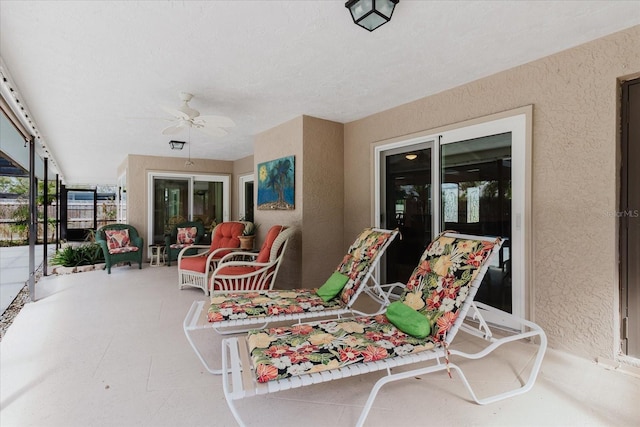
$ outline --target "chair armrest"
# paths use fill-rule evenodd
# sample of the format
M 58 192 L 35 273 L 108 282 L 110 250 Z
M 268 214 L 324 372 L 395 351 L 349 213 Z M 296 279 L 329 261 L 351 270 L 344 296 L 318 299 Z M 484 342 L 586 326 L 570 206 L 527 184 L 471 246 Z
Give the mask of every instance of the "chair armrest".
M 182 248 L 180 251 L 178 255 L 178 263 L 179 265 L 181 259 L 183 258 L 194 257 L 203 256 L 207 254 L 210 247 L 209 245 L 199 245 L 195 244 Z M 194 250 L 192 249 L 201 250 L 207 250 L 204 252 L 200 252 L 196 254 L 192 255 L 184 255 L 186 251 L 190 250 Z
M 219 260 L 219 264 L 223 263 L 227 264 L 231 262 L 239 262 L 244 264 L 250 263 L 254 261 L 246 261 L 246 259 L 255 260 L 259 254 L 256 252 L 249 252 L 233 248 L 231 252 L 225 255 Z
M 138 236 L 131 239 L 131 243 L 135 246 L 141 249 L 143 248 L 143 238 L 139 236 Z

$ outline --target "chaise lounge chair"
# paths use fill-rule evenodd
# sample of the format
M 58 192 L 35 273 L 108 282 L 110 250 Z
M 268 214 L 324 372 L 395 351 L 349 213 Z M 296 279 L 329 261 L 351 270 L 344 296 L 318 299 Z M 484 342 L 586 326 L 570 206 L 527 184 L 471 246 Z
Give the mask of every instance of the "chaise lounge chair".
M 341 319 L 251 331 L 245 336 L 225 338 L 222 342 L 222 362 L 223 388 L 228 405 L 239 425 L 243 423 L 233 401 L 252 396 L 290 389 L 376 371 L 387 370 L 387 375 L 378 380 L 373 387 L 356 425 L 362 426 L 380 388 L 387 383 L 443 370 L 456 370 L 476 403 L 487 404 L 526 392 L 532 388 L 540 368 L 546 347 L 546 336 L 540 327 L 529 321 L 501 312 L 505 316 L 517 319 L 522 326 L 522 331 L 495 338 L 481 314 L 495 309 L 472 301 L 492 258 L 499 249 L 502 240 L 447 233 L 440 236 L 427 248 L 399 300 L 388 306 L 385 314 L 347 319 Z M 480 399 L 474 393 L 459 366 L 449 361 L 450 355 L 474 359 L 484 357 L 503 344 L 538 337 L 540 344 L 528 378 L 522 386 L 493 396 Z M 448 348 L 459 329 L 485 339 L 489 344 L 481 351 L 471 354 Z M 392 368 L 413 364 L 413 369 L 392 373 Z
M 399 231 L 373 228 L 367 228 L 358 236 L 333 274 L 340 273 L 348 276 L 343 288 L 334 298 L 324 301 L 315 289 L 272 290 L 237 292 L 212 291 L 211 302 L 205 311 L 205 301 L 194 301 L 184 320 L 183 327 L 187 339 L 201 362 L 210 373 L 220 373 L 219 369 L 212 368 L 206 361 L 194 342 L 191 333 L 205 329 L 211 329 L 220 334 L 235 334 L 246 332 L 249 328 L 264 327 L 272 322 L 303 320 L 322 317 L 338 317 L 365 313 L 354 310 L 353 305 L 363 291 L 380 303 L 380 309 L 389 303 L 388 290 L 384 290 L 375 280 L 372 274 L 383 253 L 396 236 Z M 215 283 L 215 274 L 211 281 Z M 370 278 L 373 283 L 369 285 Z

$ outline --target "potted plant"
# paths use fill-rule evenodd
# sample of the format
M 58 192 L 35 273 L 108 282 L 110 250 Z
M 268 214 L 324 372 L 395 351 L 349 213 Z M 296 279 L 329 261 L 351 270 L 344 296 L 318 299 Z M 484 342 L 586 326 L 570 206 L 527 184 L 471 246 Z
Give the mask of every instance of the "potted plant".
M 259 225 L 249 221 L 242 221 L 245 223 L 245 227 L 241 236 L 238 236 L 240 243 L 240 248 L 244 250 L 250 250 L 254 248 L 254 243 L 255 235 L 259 227 Z

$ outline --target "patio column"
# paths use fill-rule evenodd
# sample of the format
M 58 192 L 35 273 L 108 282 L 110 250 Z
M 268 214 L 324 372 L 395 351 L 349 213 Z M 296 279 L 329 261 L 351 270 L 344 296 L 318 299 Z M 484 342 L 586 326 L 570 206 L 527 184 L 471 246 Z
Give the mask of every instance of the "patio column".
M 48 262 L 47 258 L 48 256 L 48 159 L 46 156 L 43 160 L 44 175 L 43 184 L 44 182 L 43 189 L 43 240 L 43 276 L 47 276 Z
M 35 147 L 34 138 L 33 136 L 28 140 L 29 148 L 29 219 L 29 275 L 28 284 L 29 294 L 31 301 L 35 301 L 35 247 L 37 228 L 37 210 L 36 203 L 37 183 L 35 175 Z

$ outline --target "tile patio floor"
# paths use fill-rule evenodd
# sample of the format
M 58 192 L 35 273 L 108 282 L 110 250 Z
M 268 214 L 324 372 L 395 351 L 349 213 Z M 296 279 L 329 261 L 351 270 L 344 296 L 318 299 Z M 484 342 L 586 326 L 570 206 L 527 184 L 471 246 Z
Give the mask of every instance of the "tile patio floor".
M 24 426 L 60 427 L 89 426 L 236 426 L 223 396 L 220 378 L 206 372 L 187 343 L 182 330 L 183 317 L 194 299 L 204 300 L 203 292 L 195 289 L 177 290 L 177 267 L 150 267 L 145 263 L 142 268 L 115 267 L 110 274 L 100 271 L 42 278 L 37 284 L 39 301 L 27 304 L 7 332 L 0 345 L 0 423 L 1 427 Z M 640 378 L 603 368 L 590 361 L 548 349 L 537 384 L 530 393 L 486 406 L 472 404 L 460 380 L 441 373 L 391 384 L 383 388 L 368 419 L 367 426 L 602 426 L 636 426 L 640 419 Z M 248 426 L 351 426 L 355 424 L 370 389 L 382 373 L 375 373 L 270 395 L 246 399 L 236 403 Z M 479 395 L 513 385 L 513 372 L 521 372 L 529 363 L 533 353 L 530 344 L 516 343 L 507 351 L 500 351 L 489 359 L 461 363 Z M 198 338 L 212 359 L 219 353 L 220 340 L 208 330 Z M 473 347 L 475 341 L 460 334 L 456 346 Z

